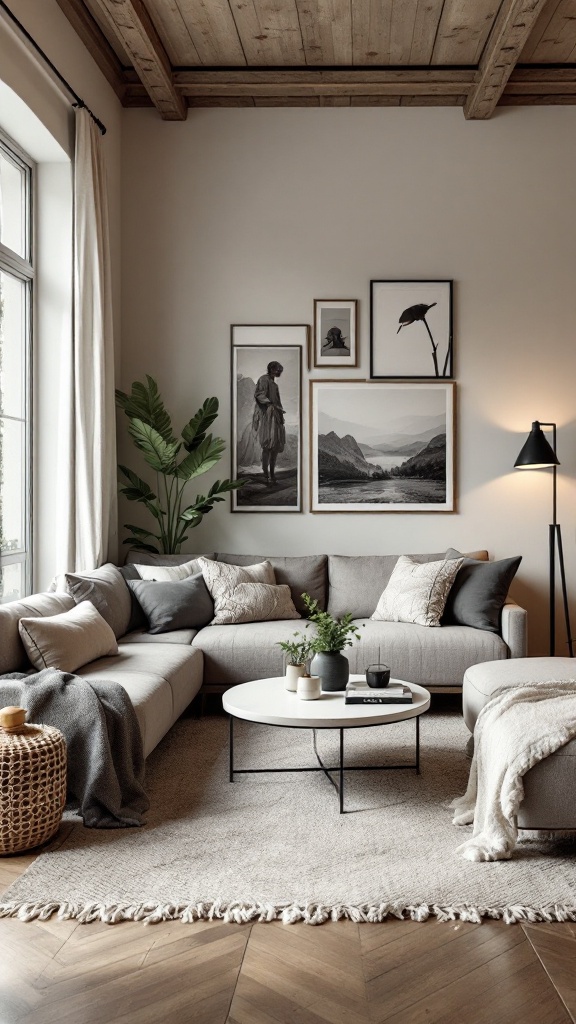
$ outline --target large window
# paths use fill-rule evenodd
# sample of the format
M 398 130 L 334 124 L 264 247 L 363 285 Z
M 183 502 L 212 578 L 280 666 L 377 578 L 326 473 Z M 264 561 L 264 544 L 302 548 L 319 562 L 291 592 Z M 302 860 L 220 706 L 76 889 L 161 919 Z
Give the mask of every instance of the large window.
M 32 241 L 32 163 L 4 136 L 0 134 L 0 603 L 15 599 L 31 592 L 32 575 L 31 486 L 31 412 L 30 379 L 31 371 L 33 254 Z

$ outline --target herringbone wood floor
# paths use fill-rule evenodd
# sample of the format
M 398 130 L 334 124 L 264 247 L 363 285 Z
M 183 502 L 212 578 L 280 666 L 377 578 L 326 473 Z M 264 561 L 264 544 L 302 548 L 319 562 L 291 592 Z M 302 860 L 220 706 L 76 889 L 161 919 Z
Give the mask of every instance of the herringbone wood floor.
M 175 922 L 150 926 L 129 922 L 113 926 L 54 921 L 26 923 L 3 918 L 0 922 L 0 1024 L 235 1024 L 465 1024 L 569 1024 L 576 1021 L 576 925 L 507 926 L 498 921 L 475 925 L 389 921 L 379 925 L 357 925 L 346 921 L 322 926 L 263 924 L 241 926 L 200 922 L 190 926 Z M 32 861 L 33 854 L 0 861 L 0 886 L 2 890 Z

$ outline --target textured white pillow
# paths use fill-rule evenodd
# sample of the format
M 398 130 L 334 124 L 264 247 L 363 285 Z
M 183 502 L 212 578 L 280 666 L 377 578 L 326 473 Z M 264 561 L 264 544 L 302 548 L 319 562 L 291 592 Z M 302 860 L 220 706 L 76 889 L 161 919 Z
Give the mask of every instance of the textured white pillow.
M 52 616 L 19 619 L 20 636 L 31 664 L 39 670 L 50 667 L 70 672 L 100 657 L 118 654 L 118 645 L 112 629 L 90 601 L 84 601 L 68 611 Z
M 194 559 L 181 565 L 153 565 L 135 564 L 134 567 L 139 574 L 141 579 L 166 582 L 182 580 L 198 573 L 199 569 L 198 559 Z
M 286 585 L 277 586 L 274 571 L 269 561 L 249 566 L 238 566 L 200 557 L 199 562 L 206 584 L 214 603 L 215 614 L 211 624 L 228 624 L 285 619 L 300 618 L 291 599 L 290 588 Z
M 439 626 L 448 595 L 457 573 L 463 562 L 462 558 L 421 563 L 414 561 L 409 556 L 400 556 L 385 589 L 380 598 L 372 619 L 377 620 L 409 622 L 427 626 Z

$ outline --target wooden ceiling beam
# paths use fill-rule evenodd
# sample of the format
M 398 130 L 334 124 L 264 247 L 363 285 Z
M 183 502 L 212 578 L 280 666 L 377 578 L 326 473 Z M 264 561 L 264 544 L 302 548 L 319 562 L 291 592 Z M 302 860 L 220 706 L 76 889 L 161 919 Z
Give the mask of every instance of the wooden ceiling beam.
M 464 105 L 464 114 L 467 119 L 489 119 L 494 111 L 534 26 L 548 0 L 503 0 L 490 35 L 484 49 L 475 78 Z
M 56 0 L 59 6 L 78 35 L 120 100 L 124 102 L 125 92 L 125 84 L 122 65 L 116 54 L 95 20 L 91 15 L 82 0 Z
M 170 62 L 167 53 L 142 0 L 94 0 L 106 21 L 115 32 L 132 61 L 134 68 L 151 99 L 163 118 L 167 120 L 185 120 L 187 116 L 187 105 L 184 98 L 174 87 Z

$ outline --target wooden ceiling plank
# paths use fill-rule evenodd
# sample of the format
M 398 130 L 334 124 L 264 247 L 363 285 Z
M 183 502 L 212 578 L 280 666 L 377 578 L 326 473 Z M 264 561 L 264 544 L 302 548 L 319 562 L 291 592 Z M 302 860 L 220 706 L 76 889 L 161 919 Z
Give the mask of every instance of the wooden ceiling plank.
M 413 65 L 426 65 L 431 63 L 434 46 L 445 0 L 418 0 L 409 63 Z
M 170 120 L 185 120 L 187 115 L 187 106 L 182 96 L 177 93 L 172 82 L 170 63 L 164 47 L 142 0 L 97 0 L 99 7 L 121 39 L 123 45 L 130 56 L 134 67 L 163 119 Z
M 350 99 L 351 106 L 374 107 L 381 107 L 400 106 L 400 97 L 381 97 L 357 96 Z
M 229 0 L 177 0 L 186 27 L 192 39 L 202 64 L 232 66 L 243 66 L 247 63 Z
M 404 107 L 429 106 L 461 106 L 466 96 L 450 95 L 440 95 L 433 98 L 426 96 L 417 95 L 415 96 L 406 96 L 402 97 L 400 105 Z
M 294 84 L 300 83 L 310 85 L 328 83 L 336 85 L 361 84 L 375 84 L 392 82 L 413 84 L 423 82 L 435 82 L 451 87 L 457 83 L 462 92 L 473 84 L 475 73 L 473 69 L 396 69 L 359 70 L 351 69 L 311 69 L 307 68 L 286 70 L 275 68 L 265 69 L 246 69 L 198 70 L 174 71 L 174 82 L 177 88 L 192 88 L 197 85 L 213 84 L 246 85 L 283 85 L 288 93 Z M 528 71 L 528 76 L 533 76 L 536 72 Z
M 130 59 L 123 47 L 119 38 L 115 35 L 107 32 L 108 27 L 107 23 L 103 19 L 96 0 L 83 0 L 83 6 L 87 9 L 89 14 L 97 24 L 100 31 L 114 51 L 123 68 L 130 66 Z
M 59 6 L 78 35 L 120 100 L 124 102 L 125 90 L 122 66 L 112 47 L 87 9 L 82 0 L 57 0 Z
M 351 65 L 353 60 L 352 37 L 352 10 L 350 0 L 296 0 L 306 63 L 310 65 Z
M 146 0 L 148 10 L 158 32 L 164 43 L 171 65 L 180 66 L 200 65 L 201 61 L 193 40 L 188 29 L 177 0 Z
M 561 0 L 550 20 L 534 52 L 533 61 L 538 63 L 559 62 L 569 61 L 573 52 L 575 43 L 576 0 Z
M 393 65 L 406 65 L 410 62 L 418 4 L 418 0 L 392 0 L 392 12 L 390 30 L 389 62 Z
M 304 44 L 295 0 L 243 0 L 232 5 L 235 22 L 247 63 L 251 65 L 299 65 L 305 63 Z
M 464 111 L 466 119 L 486 119 L 491 116 L 502 94 L 515 65 L 535 23 L 547 0 L 503 0 L 502 4 L 480 62 L 474 85 L 470 91 L 464 107 Z
M 375 64 L 384 65 L 389 64 L 392 6 L 389 0 L 363 0 L 362 4 L 352 2 L 353 48 L 353 65 L 366 65 Z
M 556 11 L 562 2 L 562 0 L 548 0 L 537 20 L 519 59 L 521 63 L 536 62 L 535 52 L 547 29 L 550 22 Z
M 278 97 L 289 96 L 330 96 L 362 94 L 367 95 L 404 95 L 408 94 L 423 95 L 462 94 L 462 83 L 431 82 L 421 81 L 411 84 L 404 82 L 395 82 L 368 84 L 350 82 L 344 85 L 318 82 L 308 83 L 274 84 L 202 84 L 181 87 L 182 95 L 197 97 L 202 96 L 245 96 L 250 95 L 255 97 L 272 96 Z
M 432 64 L 463 65 L 477 65 L 500 6 L 500 0 L 445 0 L 432 56 Z

